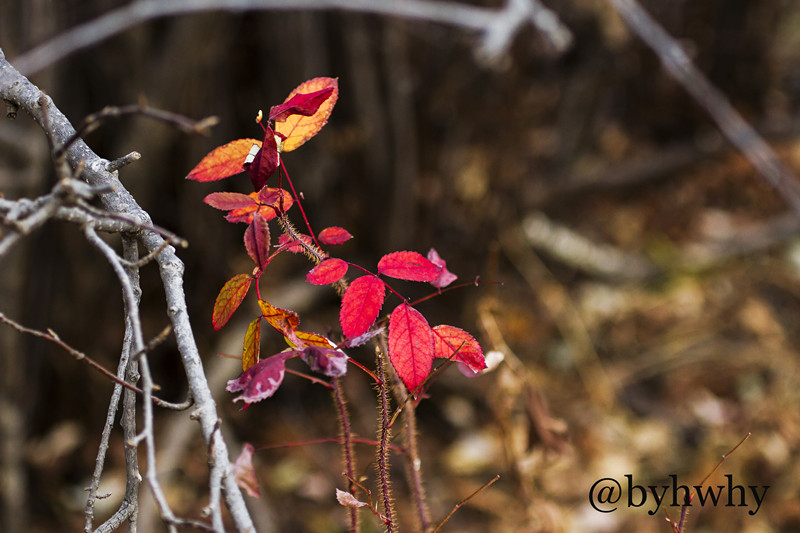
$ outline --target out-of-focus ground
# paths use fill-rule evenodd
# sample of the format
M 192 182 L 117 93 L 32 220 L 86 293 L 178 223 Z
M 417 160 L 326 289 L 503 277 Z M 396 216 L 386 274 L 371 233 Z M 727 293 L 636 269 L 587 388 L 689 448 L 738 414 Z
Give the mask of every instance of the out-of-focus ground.
M 337 252 L 369 268 L 388 250 L 436 248 L 462 280 L 498 281 L 445 294 L 420 306 L 433 323 L 447 322 L 473 332 L 487 350 L 502 350 L 507 359 L 495 372 L 470 380 L 452 368 L 433 386 L 419 409 L 422 465 L 434 520 L 498 473 L 502 478 L 458 511 L 442 531 L 671 532 L 652 502 L 603 514 L 589 506 L 590 489 L 601 477 L 652 485 L 699 483 L 748 431 L 753 434 L 707 481 L 712 485 L 770 486 L 758 511 L 748 488 L 746 505 L 692 508 L 687 531 L 787 532 L 800 530 L 800 408 L 798 357 L 800 314 L 800 224 L 746 161 L 723 141 L 709 120 L 603 2 L 548 1 L 573 33 L 574 46 L 558 55 L 531 29 L 522 32 L 503 63 L 485 67 L 473 58 L 474 36 L 439 26 L 339 13 L 217 13 L 157 21 L 125 32 L 31 77 L 75 123 L 106 105 L 123 105 L 145 98 L 151 105 L 197 118 L 216 114 L 221 120 L 210 138 L 188 137 L 145 119 L 114 120 L 86 139 L 97 153 L 112 160 L 136 149 L 143 159 L 121 171 L 121 179 L 158 223 L 186 238 L 186 288 L 196 333 L 235 454 L 245 441 L 264 448 L 255 455 L 262 497 L 251 504 L 262 531 L 344 531 L 346 514 L 334 501 L 334 488 L 345 488 L 336 444 L 281 445 L 337 436 L 336 415 L 326 389 L 290 375 L 276 396 L 240 412 L 223 385 L 237 374 L 237 362 L 215 356 L 240 351 L 245 326 L 256 310 L 245 305 L 221 332 L 212 332 L 210 317 L 215 295 L 227 278 L 251 268 L 240 241 L 244 226 L 229 225 L 201 199 L 213 190 L 248 190 L 246 177 L 210 184 L 187 183 L 182 178 L 210 149 L 236 138 L 258 136 L 255 113 L 281 101 L 300 81 L 317 75 L 339 77 L 340 97 L 329 123 L 316 139 L 284 158 L 315 228 L 343 225 L 356 237 Z M 20 430 L 12 433 L 26 482 L 21 487 L 26 531 L 74 531 L 82 527 L 83 489 L 90 475 L 112 385 L 52 346 L 2 329 L 3 393 L 15 399 Z M 800 171 L 799 7 L 794 2 L 701 0 L 645 4 L 794 169 Z M 112 271 L 72 226 L 50 224 L 0 261 L 1 311 L 32 327 L 52 328 L 70 343 L 112 368 L 121 342 L 121 306 Z M 205 451 L 194 423 L 183 414 L 158 413 L 157 425 L 166 493 L 176 513 L 198 518 L 207 489 Z M 65 2 L 0 1 L 0 45 L 10 60 L 45 39 L 122 3 L 113 1 Z M 0 190 L 9 198 L 42 194 L 54 183 L 45 140 L 31 120 L 0 121 Z M 304 329 L 336 329 L 337 301 L 331 290 L 302 284 L 308 263 L 295 256 L 275 261 L 261 290 L 266 299 L 300 312 Z M 363 438 L 375 438 L 375 395 L 365 374 L 353 369 L 344 380 L 355 430 Z M 156 378 L 168 400 L 183 398 L 183 379 L 175 348 L 168 341 L 153 354 Z M 145 329 L 154 336 L 167 322 L 154 265 L 143 270 Z M 107 468 L 108 513 L 125 486 L 119 434 Z M 403 532 L 415 527 L 399 457 L 395 457 L 395 498 Z M 373 447 L 357 446 L 358 466 L 374 488 Z M 151 506 L 146 502 L 140 531 L 161 531 Z M 264 336 L 262 356 L 281 349 L 282 339 Z M 363 531 L 381 531 L 378 520 L 364 512 Z M 417 286 L 400 284 L 412 298 L 426 294 Z M 363 348 L 352 355 L 371 365 L 371 351 Z

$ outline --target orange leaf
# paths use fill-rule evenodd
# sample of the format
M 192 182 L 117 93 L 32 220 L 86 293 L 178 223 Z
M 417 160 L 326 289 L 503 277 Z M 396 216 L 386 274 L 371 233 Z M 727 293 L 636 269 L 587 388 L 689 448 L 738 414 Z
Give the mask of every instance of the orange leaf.
M 338 80 L 334 78 L 318 77 L 307 81 L 301 84 L 290 93 L 285 102 L 289 101 L 297 94 L 311 93 L 329 88 L 333 88 L 332 94 L 319 108 L 312 116 L 291 115 L 283 122 L 276 122 L 275 131 L 285 137 L 282 144 L 282 152 L 288 152 L 294 150 L 318 133 L 321 128 L 326 124 L 338 97 Z
M 247 138 L 235 140 L 213 150 L 204 157 L 190 172 L 185 178 L 203 182 L 220 180 L 244 171 L 243 165 L 251 147 L 255 144 L 261 147 L 261 141 Z
M 242 358 L 242 366 L 243 372 L 247 370 L 258 362 L 260 349 L 261 316 L 250 322 L 244 338 Z
M 299 324 L 299 318 L 296 312 L 275 307 L 263 300 L 259 300 L 259 305 L 263 315 L 273 328 L 287 336 L 292 337 Z
M 218 330 L 224 326 L 241 303 L 246 295 L 253 279 L 247 274 L 240 274 L 227 281 L 217 296 L 213 310 L 212 319 L 213 329 Z

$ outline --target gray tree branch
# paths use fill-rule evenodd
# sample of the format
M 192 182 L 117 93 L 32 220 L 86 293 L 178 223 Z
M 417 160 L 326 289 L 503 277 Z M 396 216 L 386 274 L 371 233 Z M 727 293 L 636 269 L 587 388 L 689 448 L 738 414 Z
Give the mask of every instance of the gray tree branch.
M 725 137 L 745 156 L 771 186 L 779 193 L 800 218 L 800 185 L 794 172 L 781 161 L 766 141 L 736 110 L 722 92 L 718 90 L 694 64 L 679 43 L 673 38 L 634 0 L 607 0 L 626 22 L 631 30 L 654 51 L 667 71 L 709 114 Z
M 140 206 L 118 179 L 116 171 L 108 172 L 108 161 L 98 156 L 80 139 L 68 146 L 64 158 L 71 168 L 80 170 L 79 177 L 100 192 L 98 196 L 108 212 L 123 216 L 140 228 L 133 234 L 148 254 L 161 250 L 156 257 L 165 291 L 167 308 L 182 359 L 190 390 L 196 406 L 193 415 L 200 423 L 202 433 L 212 455 L 209 461 L 212 469 L 219 469 L 222 479 L 223 497 L 238 531 L 254 531 L 252 521 L 244 503 L 242 494 L 236 483 L 228 455 L 227 445 L 217 429 L 219 420 L 215 403 L 209 388 L 189 320 L 183 287 L 183 265 L 172 246 L 166 246 L 162 236 L 148 228 L 153 228 L 151 218 Z M 4 54 L 0 49 L 0 98 L 8 103 L 12 109 L 22 108 L 41 126 L 53 147 L 63 146 L 75 133 L 73 126 L 50 99 L 6 61 Z M 146 364 L 146 356 L 140 359 L 145 396 L 145 421 L 151 406 L 152 383 Z M 141 337 L 134 339 L 135 350 L 139 352 L 144 346 Z
M 554 13 L 536 0 L 508 0 L 506 6 L 500 9 L 480 7 L 444 1 L 406 0 L 400 2 L 393 0 L 173 0 L 166 2 L 159 0 L 138 0 L 70 29 L 13 60 L 19 72 L 28 75 L 35 73 L 79 50 L 92 46 L 108 38 L 149 20 L 209 11 L 226 11 L 237 12 L 261 10 L 331 10 L 354 11 L 437 23 L 479 32 L 481 36 L 479 54 L 487 60 L 495 59 L 504 53 L 519 30 L 527 24 L 531 24 L 545 36 L 558 51 L 568 48 L 572 40 L 571 34 Z

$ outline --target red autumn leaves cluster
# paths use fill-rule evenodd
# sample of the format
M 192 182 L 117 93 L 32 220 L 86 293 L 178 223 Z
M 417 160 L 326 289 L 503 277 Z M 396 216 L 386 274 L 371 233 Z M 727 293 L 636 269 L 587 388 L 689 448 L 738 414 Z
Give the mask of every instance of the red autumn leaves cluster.
M 443 325 L 432 328 L 422 314 L 404 301 L 390 313 L 388 328 L 389 356 L 393 366 L 408 389 L 415 391 L 429 375 L 435 358 L 446 358 L 461 362 L 477 373 L 486 367 L 481 348 L 475 339 L 466 332 L 456 327 Z M 343 334 L 348 339 L 358 338 L 367 333 L 378 317 L 383 306 L 386 289 L 385 283 L 377 275 L 365 274 L 353 280 L 343 295 L 339 318 Z M 432 248 L 426 257 L 416 252 L 410 251 L 393 252 L 382 257 L 378 264 L 378 273 L 384 276 L 397 279 L 429 283 L 440 289 L 455 280 L 456 276 L 447 270 L 445 263 Z M 326 284 L 335 283 L 345 275 L 349 265 L 340 259 L 332 258 L 322 262 L 309 272 L 306 280 L 315 284 Z
M 344 228 L 327 227 L 315 237 L 285 231 L 279 238 L 277 245 L 272 245 L 268 221 L 278 217 L 285 221 L 286 212 L 299 200 L 285 190 L 266 186 L 268 179 L 281 166 L 280 153 L 294 150 L 316 134 L 326 124 L 338 96 L 338 82 L 331 78 L 315 78 L 298 86 L 282 104 L 272 107 L 263 122 L 259 111 L 259 121 L 264 131 L 264 139 L 238 139 L 213 150 L 187 175 L 188 180 L 215 181 L 246 171 L 254 188 L 254 193 L 219 192 L 210 194 L 203 200 L 206 204 L 227 212 L 226 221 L 245 223 L 244 246 L 255 265 L 254 273 L 234 275 L 220 290 L 213 309 L 212 323 L 215 330 L 226 324 L 274 257 L 284 251 L 296 253 L 318 245 L 339 245 L 353 237 Z M 386 329 L 377 325 L 388 286 L 382 277 L 429 283 L 440 290 L 457 278 L 447 270 L 445 263 L 432 248 L 427 257 L 408 251 L 389 253 L 379 260 L 377 274 L 367 273 L 352 280 L 343 294 L 339 318 L 344 341 L 338 346 L 324 336 L 299 330 L 299 318 L 294 312 L 274 307 L 259 297 L 260 315 L 249 324 L 244 340 L 242 358 L 243 374 L 228 383 L 228 391 L 241 393 L 235 400 L 249 404 L 271 396 L 283 381 L 286 360 L 295 357 L 303 359 L 313 371 L 332 377 L 341 376 L 346 372 L 347 356 L 339 349 L 360 345 Z M 404 299 L 388 316 L 389 357 L 395 369 L 409 390 L 416 391 L 429 375 L 435 358 L 454 359 L 477 373 L 486 367 L 480 344 L 464 330 L 448 325 L 430 326 L 424 316 Z M 308 273 L 307 281 L 318 286 L 341 282 L 352 265 L 339 258 L 325 258 Z M 265 322 L 285 337 L 290 349 L 260 360 L 261 326 Z

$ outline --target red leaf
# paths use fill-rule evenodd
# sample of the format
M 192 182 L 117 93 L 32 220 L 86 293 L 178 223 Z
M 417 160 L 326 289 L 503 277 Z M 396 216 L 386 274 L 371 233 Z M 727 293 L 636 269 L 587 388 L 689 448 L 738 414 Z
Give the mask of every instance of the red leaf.
M 300 94 L 296 94 L 285 101 L 285 103 L 272 107 L 269 114 L 269 119 L 278 122 L 285 122 L 289 116 L 296 115 L 307 116 L 311 116 L 315 114 L 323 103 L 332 95 L 334 88 L 330 87 L 313 92 Z
M 247 195 L 254 199 L 255 203 L 246 207 L 231 210 L 225 218 L 231 223 L 240 222 L 251 223 L 253 219 L 253 215 L 256 211 L 268 221 L 276 217 L 278 212 L 287 211 L 291 208 L 294 202 L 289 192 L 282 189 L 264 187 L 259 193 L 254 192 Z M 260 201 L 262 197 L 273 200 L 270 202 Z
M 317 265 L 306 275 L 306 280 L 310 283 L 317 285 L 324 285 L 336 282 L 342 278 L 346 273 L 348 269 L 348 263 L 338 258 L 328 258 Z
M 424 317 L 420 312 L 403 302 L 390 315 L 388 340 L 389 348 L 389 356 L 393 366 L 403 382 L 410 391 L 415 391 L 430 373 L 434 356 L 434 338 L 433 331 Z
M 358 337 L 367 331 L 375 321 L 383 304 L 385 293 L 385 287 L 382 281 L 374 275 L 366 275 L 355 279 L 350 285 L 343 296 L 340 312 L 340 323 L 344 334 L 347 338 Z
M 343 243 L 352 238 L 352 236 L 346 229 L 339 227 L 329 227 L 321 230 L 318 236 L 320 242 L 327 245 L 338 245 Z
M 226 390 L 232 393 L 242 391 L 242 393 L 232 401 L 244 401 L 246 407 L 250 404 L 272 396 L 281 384 L 285 373 L 285 359 L 293 354 L 280 353 L 260 361 L 245 371 L 237 379 L 227 381 Z
M 441 268 L 433 263 L 417 252 L 409 251 L 401 251 L 388 254 L 382 257 L 378 264 L 378 269 L 380 273 L 394 278 L 406 280 L 429 282 L 435 280 L 439 275 Z
M 215 302 L 212 315 L 212 324 L 214 329 L 218 330 L 225 325 L 235 311 L 239 306 L 246 295 L 249 289 L 252 279 L 248 274 L 239 274 L 228 280 L 220 291 Z
M 313 242 L 310 236 L 303 234 L 299 234 L 299 239 L 294 239 L 283 233 L 279 238 L 279 244 L 282 250 L 292 253 L 301 253 L 306 249 L 301 245 L 300 240 L 308 245 L 312 245 Z
M 255 213 L 252 221 L 248 226 L 244 235 L 244 241 L 247 252 L 258 268 L 262 271 L 266 266 L 269 258 L 270 234 L 267 221 L 259 213 Z
M 227 211 L 245 208 L 256 205 L 256 200 L 252 196 L 234 192 L 216 192 L 206 196 L 203 201 L 207 204 L 217 209 Z
M 486 364 L 482 350 L 478 342 L 467 332 L 459 328 L 447 325 L 440 325 L 433 328 L 434 336 L 434 353 L 436 358 L 448 358 L 452 357 L 454 361 L 465 363 L 471 369 L 476 373 L 481 371 L 486 368 Z
M 262 142 L 254 139 L 239 139 L 228 143 L 213 150 L 202 159 L 190 172 L 185 178 L 203 182 L 220 180 L 244 171 L 243 165 L 249 151 L 254 144 L 260 146 Z
M 252 321 L 249 325 L 244 338 L 242 358 L 242 366 L 243 372 L 247 370 L 258 362 L 260 349 L 261 316 Z
M 332 93 L 312 116 L 306 116 L 296 115 L 288 117 L 284 122 L 276 122 L 275 127 L 278 134 L 283 136 L 282 151 L 287 152 L 294 150 L 318 133 L 321 128 L 326 124 L 338 97 L 338 80 L 331 78 L 320 77 L 305 81 L 292 91 L 286 101 L 290 101 L 295 95 L 305 93 L 307 94 L 329 88 L 333 89 Z
M 255 449 L 251 443 L 245 443 L 243 448 L 240 454 L 237 458 L 233 466 L 233 471 L 237 485 L 242 489 L 244 489 L 248 495 L 255 498 L 259 498 L 260 494 L 257 480 L 252 461 Z
M 457 279 L 457 276 L 446 269 L 446 263 L 439 255 L 434 248 L 431 248 L 427 255 L 427 259 L 435 265 L 440 266 L 440 272 L 437 278 L 430 282 L 434 287 L 441 288 L 445 287 Z
M 269 178 L 277 168 L 279 163 L 279 158 L 275 136 L 275 132 L 267 125 L 264 139 L 261 148 L 256 154 L 252 163 L 245 165 L 255 190 L 258 191 L 263 188 Z

